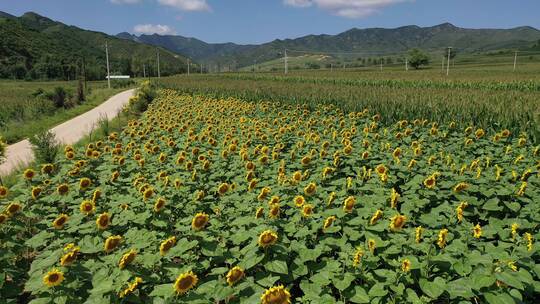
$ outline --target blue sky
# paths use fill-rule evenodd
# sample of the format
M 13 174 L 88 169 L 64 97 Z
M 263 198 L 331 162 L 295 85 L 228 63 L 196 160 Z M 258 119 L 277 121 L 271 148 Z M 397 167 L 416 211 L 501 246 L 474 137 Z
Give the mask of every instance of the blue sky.
M 362 28 L 373 27 L 396 27 L 413 24 L 424 26 L 430 26 L 446 22 L 450 22 L 457 26 L 477 28 L 507 28 L 526 25 L 540 28 L 540 0 L 0 0 L 0 10 L 16 15 L 20 15 L 28 11 L 33 11 L 59 21 L 84 28 L 114 34 L 125 31 L 133 33 L 174 33 L 185 36 L 198 38 L 210 42 L 263 43 L 276 39 L 293 38 L 309 34 L 336 34 L 354 27 Z

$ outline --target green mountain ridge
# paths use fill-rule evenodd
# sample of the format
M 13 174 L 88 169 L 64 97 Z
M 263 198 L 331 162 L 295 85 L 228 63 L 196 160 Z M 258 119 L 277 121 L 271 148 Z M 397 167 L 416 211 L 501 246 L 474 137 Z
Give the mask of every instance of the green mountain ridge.
M 540 38 L 540 31 L 532 27 L 526 26 L 509 29 L 471 29 L 461 28 L 448 23 L 428 27 L 421 27 L 414 25 L 404 26 L 396 28 L 372 28 L 362 29 L 354 28 L 336 35 L 323 34 L 319 35 L 310 35 L 294 39 L 276 40 L 259 45 L 242 45 L 231 43 L 224 43 L 212 44 L 193 38 L 188 38 L 181 36 L 161 36 L 156 34 L 135 36 L 128 33 L 121 33 L 116 36 L 134 41 L 160 46 L 174 52 L 186 55 L 199 62 L 211 62 L 215 64 L 235 63 L 239 67 L 251 65 L 256 61 L 263 62 L 282 57 L 285 49 L 289 50 L 291 55 L 315 53 L 355 53 L 354 56 L 377 56 L 402 54 L 413 48 L 420 48 L 430 52 L 441 52 L 450 45 L 460 53 L 484 52 L 512 48 L 516 49 L 529 47 Z M 344 57 L 348 54 L 337 55 Z
M 118 74 L 142 77 L 144 68 L 147 74 L 153 76 L 157 74 L 157 49 L 159 49 L 161 75 L 168 75 L 182 73 L 186 70 L 187 58 L 162 48 L 118 38 L 104 33 L 86 30 L 58 22 L 31 12 L 26 13 L 19 17 L 0 12 L 0 68 L 0 78 L 53 79 L 71 80 L 77 78 L 82 74 L 83 64 L 87 80 L 100 80 L 106 78 L 106 67 L 105 42 L 109 44 L 109 54 L 111 70 L 111 74 Z

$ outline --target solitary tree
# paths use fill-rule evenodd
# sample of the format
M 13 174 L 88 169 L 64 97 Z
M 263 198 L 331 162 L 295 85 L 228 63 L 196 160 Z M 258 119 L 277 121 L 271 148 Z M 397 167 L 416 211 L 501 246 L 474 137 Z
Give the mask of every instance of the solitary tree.
M 420 50 L 421 49 L 414 48 L 409 51 L 409 63 L 413 68 L 418 69 L 422 66 L 425 65 L 429 64 L 429 59 L 428 55 Z

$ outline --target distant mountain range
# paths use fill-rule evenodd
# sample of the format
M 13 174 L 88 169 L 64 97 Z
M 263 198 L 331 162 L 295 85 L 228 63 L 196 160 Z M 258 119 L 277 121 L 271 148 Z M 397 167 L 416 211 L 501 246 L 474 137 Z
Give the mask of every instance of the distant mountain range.
M 106 72 L 104 44 L 109 43 L 111 71 L 116 74 L 128 74 L 134 76 L 143 76 L 143 71 L 150 75 L 156 75 L 156 46 L 160 53 L 162 76 L 185 72 L 187 68 L 187 57 L 193 62 L 206 65 L 244 67 L 257 63 L 268 62 L 284 56 L 284 51 L 288 50 L 290 56 L 322 53 L 345 58 L 392 56 L 400 56 L 412 48 L 418 47 L 432 53 L 442 52 L 446 47 L 451 46 L 459 53 L 471 53 L 505 49 L 530 49 L 535 43 L 537 49 L 540 44 L 540 30 L 530 27 L 520 27 L 509 29 L 465 29 L 446 23 L 430 27 L 406 26 L 392 29 L 378 28 L 359 29 L 355 28 L 336 35 L 310 35 L 294 39 L 277 40 L 259 45 L 243 45 L 232 43 L 208 43 L 195 38 L 169 35 L 142 35 L 138 36 L 127 33 L 121 33 L 115 36 L 66 25 L 31 12 L 18 17 L 0 11 L 0 78 L 57 79 L 73 79 L 80 76 L 83 63 L 88 79 L 104 79 Z M 195 63 L 193 70 L 200 69 Z
M 143 68 L 147 74 L 155 75 L 157 68 L 157 52 L 155 46 L 130 41 L 98 32 L 81 29 L 74 26 L 69 26 L 31 12 L 18 17 L 0 11 L 0 68 L 0 78 L 57 79 L 63 79 L 67 80 L 79 77 L 84 64 L 88 79 L 105 79 L 106 69 L 105 42 L 109 44 L 111 72 L 115 74 L 128 74 L 132 76 L 143 76 Z M 186 70 L 187 59 L 182 55 L 160 48 L 161 74 L 166 75 L 180 73 Z
M 304 51 L 311 52 L 336 53 L 355 53 L 355 56 L 370 56 L 393 55 L 403 53 L 415 47 L 432 52 L 440 52 L 450 45 L 460 53 L 484 52 L 493 50 L 523 48 L 529 47 L 540 39 L 540 30 L 530 27 L 520 27 L 509 29 L 469 29 L 457 27 L 449 23 L 445 23 L 430 27 L 421 27 L 413 25 L 390 29 L 380 28 L 359 29 L 355 28 L 336 35 L 310 35 L 294 39 L 277 40 L 259 45 L 242 45 L 231 43 L 207 43 L 197 39 L 171 35 L 142 35 L 138 36 L 127 33 L 119 33 L 117 37 L 138 42 L 160 46 L 173 52 L 185 55 L 198 62 L 219 62 L 224 63 L 233 61 L 239 66 L 251 65 L 255 61 L 262 62 L 282 57 L 285 49 L 289 49 L 291 55 L 300 54 Z

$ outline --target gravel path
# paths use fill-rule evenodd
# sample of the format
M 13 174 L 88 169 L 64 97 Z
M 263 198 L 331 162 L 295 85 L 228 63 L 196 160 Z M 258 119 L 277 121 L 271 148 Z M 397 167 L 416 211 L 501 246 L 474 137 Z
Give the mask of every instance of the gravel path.
M 129 102 L 130 97 L 134 95 L 135 89 L 131 89 L 113 96 L 103 103 L 95 108 L 70 120 L 63 123 L 51 129 L 55 134 L 58 141 L 62 144 L 73 144 L 89 133 L 102 116 L 107 116 L 109 120 L 117 116 L 125 104 Z M 16 169 L 29 163 L 33 160 L 33 156 L 29 140 L 24 140 L 7 147 L 6 160 L 0 167 L 0 175 L 6 175 Z

